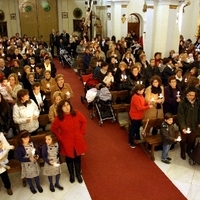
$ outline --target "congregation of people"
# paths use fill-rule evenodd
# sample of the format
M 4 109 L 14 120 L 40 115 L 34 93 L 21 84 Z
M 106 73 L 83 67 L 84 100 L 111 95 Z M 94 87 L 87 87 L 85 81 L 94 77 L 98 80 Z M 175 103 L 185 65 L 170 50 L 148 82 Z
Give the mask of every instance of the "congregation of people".
M 130 104 L 130 117 L 131 121 L 128 139 L 131 148 L 135 148 L 136 144 L 141 141 L 140 129 L 143 120 L 161 118 L 167 113 L 166 122 L 173 114 L 178 116 L 178 125 L 181 133 L 180 150 L 181 159 L 186 159 L 186 154 L 190 154 L 194 148 L 197 130 L 200 123 L 200 85 L 200 56 L 199 52 L 200 46 L 200 38 L 194 44 L 190 39 L 186 40 L 181 36 L 180 41 L 179 52 L 171 50 L 168 57 L 162 57 L 162 53 L 155 52 L 154 57 L 148 60 L 141 43 L 133 31 L 116 42 L 116 36 L 103 38 L 98 36 L 90 41 L 86 33 L 79 36 L 74 32 L 70 35 L 64 29 L 61 34 L 52 29 L 49 46 L 43 39 L 31 38 L 25 35 L 21 38 L 18 33 L 10 38 L 4 37 L 0 38 L 0 123 L 1 141 L 5 141 L 18 136 L 19 144 L 17 151 L 17 156 L 22 165 L 21 179 L 25 178 L 33 195 L 37 192 L 32 182 L 34 178 L 38 192 L 44 192 L 40 184 L 38 160 L 40 154 L 31 140 L 31 136 L 37 135 L 39 127 L 45 130 L 46 125 L 50 122 L 53 134 L 46 134 L 46 143 L 42 148 L 42 156 L 45 162 L 43 175 L 47 175 L 51 191 L 55 193 L 55 188 L 63 190 L 59 183 L 61 171 L 60 166 L 59 154 L 65 156 L 71 184 L 75 181 L 75 174 L 79 183 L 82 183 L 81 168 L 81 156 L 87 149 L 84 138 L 87 122 L 85 117 L 73 107 L 70 100 L 74 97 L 75 86 L 71 87 L 65 80 L 64 75 L 57 73 L 57 67 L 54 62 L 54 57 L 60 56 L 60 49 L 66 49 L 71 57 L 75 59 L 75 63 L 80 68 L 80 74 L 92 73 L 94 79 L 110 90 L 128 90 L 130 95 L 126 102 Z M 0 175 L 8 194 L 12 196 L 11 184 L 6 169 L 0 167 Z M 153 129 L 151 134 L 158 134 L 158 130 Z M 161 160 L 168 164 L 167 156 Z M 0 155 L 0 159 L 5 156 L 5 152 Z M 55 176 L 55 184 L 53 184 L 53 176 Z M 47 123 L 41 123 L 47 119 Z

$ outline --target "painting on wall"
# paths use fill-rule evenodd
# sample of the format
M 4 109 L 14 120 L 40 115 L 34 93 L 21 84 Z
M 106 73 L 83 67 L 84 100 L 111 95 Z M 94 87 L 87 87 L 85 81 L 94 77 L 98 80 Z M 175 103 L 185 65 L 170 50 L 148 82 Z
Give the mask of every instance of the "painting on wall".
M 73 30 L 79 32 L 83 31 L 82 30 L 82 20 L 78 20 L 74 19 L 73 22 Z

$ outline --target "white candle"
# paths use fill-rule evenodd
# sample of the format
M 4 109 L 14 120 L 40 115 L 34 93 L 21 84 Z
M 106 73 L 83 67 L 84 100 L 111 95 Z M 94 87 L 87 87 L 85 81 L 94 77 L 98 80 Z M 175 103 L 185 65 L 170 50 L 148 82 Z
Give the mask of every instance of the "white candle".
M 139 81 L 138 81 L 135 83 L 139 84 Z
M 21 76 L 21 74 L 22 73 L 18 72 L 18 76 Z
M 158 97 L 158 98 L 162 99 L 163 97 L 162 93 L 160 93 Z
M 190 128 L 188 127 L 186 131 L 186 133 L 190 134 L 191 132 Z
M 176 95 L 178 99 L 180 96 L 180 91 L 177 91 L 177 95 Z
M 124 75 L 124 79 L 127 79 L 127 77 L 128 76 Z
M 43 100 L 46 98 L 45 95 L 42 97 L 42 101 Z
M 50 84 L 48 83 L 46 84 L 47 88 L 50 88 Z
M 35 154 L 36 149 L 34 147 L 31 152 L 32 154 L 33 157 Z
M 187 78 L 186 77 L 184 81 L 187 82 Z
M 53 162 L 53 166 L 58 167 L 56 166 L 60 166 L 60 164 L 55 162 L 54 164 Z
M 140 84 L 143 84 L 143 81 L 140 81 Z
M 150 98 L 152 99 L 149 101 L 153 102 L 154 100 L 154 98 Z
M 38 116 L 39 115 L 39 111 L 35 110 L 33 113 L 34 116 Z
M 121 76 L 122 80 L 124 77 L 124 75 L 122 73 Z
M 67 96 L 70 96 L 70 92 L 68 90 L 66 93 Z

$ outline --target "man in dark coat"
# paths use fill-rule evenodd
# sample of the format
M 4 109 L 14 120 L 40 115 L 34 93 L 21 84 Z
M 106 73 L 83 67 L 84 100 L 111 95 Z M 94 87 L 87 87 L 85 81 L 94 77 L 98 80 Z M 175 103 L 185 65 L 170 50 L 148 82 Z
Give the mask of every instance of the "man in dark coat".
M 179 103 L 178 110 L 178 116 L 179 126 L 181 134 L 181 137 L 182 139 L 180 143 L 181 151 L 181 158 L 185 160 L 186 159 L 186 155 L 184 154 L 187 152 L 189 156 L 194 147 L 196 137 L 196 133 L 199 126 L 200 128 L 200 114 L 199 116 L 200 110 L 200 103 L 199 99 L 196 98 L 196 91 L 195 87 L 191 87 L 193 86 L 189 87 L 188 87 L 185 94 L 186 94 L 185 98 Z M 187 144 L 187 148 L 186 150 L 186 146 Z
M 162 73 L 162 79 L 164 86 L 167 86 L 168 84 L 168 77 L 176 74 L 175 73 L 174 65 L 173 65 L 171 60 L 170 59 L 166 58 L 165 59 L 167 60 L 168 59 L 168 61 L 166 61 L 166 67 L 164 69 Z
M 151 76 L 157 75 L 161 77 L 161 74 L 158 67 L 155 65 L 155 59 L 150 59 L 150 62 L 145 69 L 144 76 L 146 80 L 146 86 L 147 88 L 150 84 L 150 79 L 153 77 Z
M 3 71 L 3 75 L 4 74 L 7 79 L 8 77 L 11 73 L 11 71 L 5 64 L 5 62 L 3 58 L 0 58 L 0 69 L 2 73 Z

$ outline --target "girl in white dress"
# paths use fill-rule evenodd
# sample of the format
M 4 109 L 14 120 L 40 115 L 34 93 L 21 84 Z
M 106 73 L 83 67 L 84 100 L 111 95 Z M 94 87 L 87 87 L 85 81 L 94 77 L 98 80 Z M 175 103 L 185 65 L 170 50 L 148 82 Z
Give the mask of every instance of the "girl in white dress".
M 19 145 L 17 149 L 17 155 L 18 159 L 21 163 L 21 178 L 24 179 L 25 177 L 30 187 L 30 189 L 33 194 L 37 193 L 37 192 L 34 187 L 32 182 L 32 178 L 34 178 L 36 185 L 37 188 L 40 193 L 44 192 L 43 191 L 42 187 L 40 186 L 40 182 L 39 175 L 40 169 L 37 160 L 39 157 L 39 152 L 36 150 L 34 145 L 32 141 L 31 143 L 31 137 L 29 132 L 25 130 L 22 130 L 19 135 L 18 140 Z
M 42 147 L 42 156 L 44 161 L 45 161 L 43 173 L 44 175 L 48 176 L 48 178 L 50 185 L 50 190 L 53 192 L 55 192 L 54 184 L 53 183 L 53 177 L 54 175 L 56 180 L 55 184 L 55 187 L 59 189 L 59 190 L 63 190 L 63 188 L 59 183 L 61 171 L 60 161 L 59 154 L 59 145 L 57 141 L 56 142 L 56 138 L 53 133 L 47 133 L 45 137 L 46 145 L 45 143 Z

